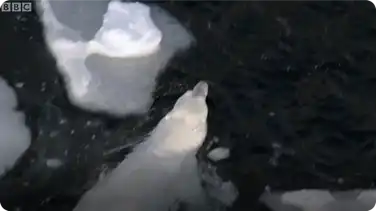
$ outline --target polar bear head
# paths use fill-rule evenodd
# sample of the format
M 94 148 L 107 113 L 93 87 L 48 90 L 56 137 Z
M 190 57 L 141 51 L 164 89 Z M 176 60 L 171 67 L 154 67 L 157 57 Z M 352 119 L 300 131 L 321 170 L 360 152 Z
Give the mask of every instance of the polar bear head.
M 197 128 L 203 125 L 207 126 L 206 125 L 206 121 L 208 113 L 208 110 L 206 102 L 206 98 L 208 94 L 208 85 L 205 81 L 201 81 L 195 85 L 195 87 L 191 90 L 189 90 L 180 97 L 176 102 L 173 108 L 170 112 L 166 117 L 169 119 L 182 120 L 187 125 L 191 128 Z

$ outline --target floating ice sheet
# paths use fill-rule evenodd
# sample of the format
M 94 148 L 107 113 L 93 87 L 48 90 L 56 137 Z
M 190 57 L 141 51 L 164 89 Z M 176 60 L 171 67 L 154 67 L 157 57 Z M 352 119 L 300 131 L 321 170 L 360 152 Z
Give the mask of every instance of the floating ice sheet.
M 208 111 L 205 100 L 208 88 L 206 83 L 200 82 L 193 90 L 187 91 L 184 95 L 179 98 L 174 107 L 159 123 L 151 133 L 148 139 L 136 146 L 132 152 L 120 163 L 118 167 L 103 179 L 83 196 L 74 211 L 100 211 L 104 210 L 111 211 L 137 210 L 138 211 L 166 211 L 174 205 L 174 202 L 179 201 L 187 202 L 191 211 L 208 211 L 204 193 L 201 187 L 195 155 L 198 149 L 204 141 L 206 134 L 206 120 Z
M 9 85 L 0 77 L 0 176 L 5 173 L 8 169 L 12 168 L 15 163 L 30 145 L 30 132 L 25 124 L 25 120 L 24 115 L 20 112 L 16 111 L 17 101 L 15 93 Z
M 160 8 L 156 7 L 149 7 L 140 3 L 121 3 L 113 0 L 109 5 L 108 10 L 104 17 L 104 23 L 91 41 L 84 40 L 78 32 L 65 25 L 54 16 L 55 10 L 65 9 L 70 7 L 50 7 L 56 1 L 41 0 L 38 5 L 40 15 L 45 28 L 45 38 L 50 50 L 56 59 L 60 71 L 64 77 L 68 91 L 69 97 L 74 104 L 85 109 L 110 113 L 116 115 L 138 114 L 146 112 L 151 104 L 156 78 L 174 54 L 189 47 L 194 38 L 172 17 Z M 78 14 L 83 17 L 94 14 Z M 59 15 L 65 11 L 58 11 Z M 69 14 L 68 10 L 64 13 Z M 90 4 L 90 1 L 84 3 Z
M 326 190 L 297 190 L 299 191 L 294 191 L 282 193 L 265 193 L 260 199 L 267 204 L 275 211 L 368 211 L 375 207 L 376 199 L 376 191 L 372 190 L 363 190 L 341 191 L 331 193 Z

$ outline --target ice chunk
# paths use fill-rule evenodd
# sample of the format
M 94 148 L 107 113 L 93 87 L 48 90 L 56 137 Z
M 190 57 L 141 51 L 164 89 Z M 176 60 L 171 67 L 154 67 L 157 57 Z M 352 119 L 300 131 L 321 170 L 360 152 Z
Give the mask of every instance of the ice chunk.
M 208 156 L 209 159 L 215 162 L 228 158 L 230 155 L 230 150 L 227 148 L 223 147 L 220 147 L 216 148 L 209 152 L 207 156 Z
M 319 210 L 320 207 L 335 200 L 329 192 L 325 190 L 302 190 L 300 191 L 296 191 L 284 193 L 282 196 L 282 202 L 286 204 L 290 204 L 295 205 L 295 206 L 304 208 L 304 210 L 310 211 Z
M 88 42 L 81 37 L 80 33 L 65 25 L 55 17 L 54 10 L 66 9 L 68 11 L 58 11 L 59 14 L 63 13 L 70 14 L 69 7 L 50 7 L 59 1 L 40 0 L 38 4 L 38 10 L 45 28 L 45 38 L 50 50 L 56 59 L 59 70 L 64 77 L 70 100 L 79 107 L 93 111 L 105 112 L 115 115 L 140 114 L 148 110 L 152 102 L 152 94 L 154 90 L 156 77 L 162 71 L 174 54 L 189 47 L 193 40 L 192 36 L 173 18 L 157 6 L 149 7 L 140 3 L 121 3 L 113 0 L 109 5 L 102 28 L 97 33 L 93 40 Z M 77 17 L 93 16 L 98 14 L 76 14 Z M 124 32 L 134 26 L 132 33 Z M 141 34 L 149 29 L 149 33 Z M 118 57 L 126 54 L 126 57 Z M 137 49 L 132 47 L 139 46 Z M 154 23 L 157 28 L 153 27 Z
M 114 211 L 132 210 L 143 211 L 167 211 L 177 201 L 187 202 L 191 210 L 200 211 L 207 211 L 205 195 L 201 187 L 200 182 L 195 154 L 205 139 L 207 128 L 206 121 L 208 110 L 205 99 L 207 94 L 207 83 L 201 82 L 192 90 L 188 91 L 178 99 L 173 108 L 158 124 L 155 129 L 151 132 L 149 138 L 134 148 L 133 152 L 129 154 L 125 160 L 120 163 L 118 167 L 105 178 L 99 181 L 95 187 L 90 190 L 83 196 L 74 211 L 103 211 L 101 210 Z M 198 93 L 194 90 L 200 90 Z
M 371 207 L 368 206 L 355 199 L 353 200 L 336 200 L 322 206 L 318 211 L 369 211 Z M 313 210 L 311 211 L 315 211 L 317 210 Z
M 149 55 L 157 50 L 162 39 L 162 33 L 155 25 L 152 20 L 150 14 L 150 8 L 144 4 L 138 3 L 132 3 L 124 4 L 117 1 L 109 2 L 108 10 L 104 17 L 104 24 L 96 34 L 93 40 L 89 42 L 88 51 L 112 57 L 135 57 Z
M 204 162 L 200 164 L 200 170 L 201 176 L 205 185 L 208 195 L 214 202 L 212 203 L 219 207 L 224 207 L 222 206 L 228 207 L 232 205 L 238 197 L 239 194 L 237 189 L 234 184 L 230 181 L 224 182 L 219 176 L 216 172 L 216 168 L 208 163 Z
M 60 167 L 63 163 L 60 159 L 52 158 L 51 159 L 47 159 L 46 161 L 46 165 L 51 168 L 56 168 Z
M 277 211 L 294 211 L 298 208 L 303 211 L 351 211 L 355 210 L 360 211 L 368 211 L 374 207 L 376 202 L 375 191 L 373 190 L 359 190 L 339 191 L 331 193 L 327 190 L 299 190 L 295 191 L 278 193 L 266 193 L 262 196 L 261 200 L 267 204 L 272 210 Z M 276 198 L 280 198 L 280 203 L 277 202 Z M 288 205 L 293 205 L 296 207 L 288 207 Z
M 0 176 L 5 173 L 8 169 L 12 168 L 15 163 L 30 145 L 31 133 L 25 125 L 25 120 L 24 115 L 20 112 L 16 111 L 17 101 L 15 93 L 9 85 L 0 77 L 0 142 Z
M 218 193 L 223 193 L 219 196 L 218 194 L 218 196 L 224 204 L 229 205 L 233 203 L 237 198 L 238 196 L 238 192 L 236 188 L 232 182 L 230 181 L 226 181 L 228 182 L 223 182 L 223 184 L 221 186 L 220 192 Z

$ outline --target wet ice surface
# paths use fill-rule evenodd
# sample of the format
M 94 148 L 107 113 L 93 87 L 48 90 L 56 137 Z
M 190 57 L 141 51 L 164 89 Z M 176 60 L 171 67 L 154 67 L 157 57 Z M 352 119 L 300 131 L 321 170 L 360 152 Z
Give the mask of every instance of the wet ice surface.
M 16 162 L 22 155 L 30 145 L 31 137 L 30 131 L 25 124 L 25 117 L 23 113 L 17 110 L 18 106 L 16 95 L 14 91 L 7 83 L 4 79 L 0 77 L 0 177 L 7 171 L 11 169 Z
M 74 104 L 88 110 L 104 112 L 116 115 L 139 114 L 146 113 L 152 102 L 152 94 L 154 90 L 156 78 L 174 54 L 189 47 L 193 38 L 174 18 L 158 7 L 150 7 L 137 3 L 122 3 L 115 1 L 109 3 L 108 10 L 104 16 L 103 25 L 95 35 L 93 39 L 88 42 L 82 38 L 78 32 L 64 25 L 55 16 L 54 11 L 62 8 L 50 6 L 56 3 L 45 0 L 40 2 L 39 9 L 45 26 L 46 40 L 59 65 L 61 72 L 64 76 L 70 98 Z M 82 14 L 82 16 L 93 16 L 93 14 Z M 57 13 L 65 13 L 61 11 Z

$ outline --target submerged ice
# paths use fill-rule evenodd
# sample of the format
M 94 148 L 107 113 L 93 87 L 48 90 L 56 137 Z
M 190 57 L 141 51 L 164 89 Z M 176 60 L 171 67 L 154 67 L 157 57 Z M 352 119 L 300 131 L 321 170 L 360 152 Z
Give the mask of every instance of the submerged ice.
M 223 181 L 221 177 L 217 173 L 216 167 L 210 164 L 211 163 L 201 162 L 199 166 L 199 172 L 200 170 L 202 180 L 205 185 L 206 193 L 207 191 L 208 196 L 216 210 L 222 210 L 227 208 L 231 206 L 235 202 L 239 195 L 238 191 L 234 184 L 230 181 Z
M 16 110 L 17 104 L 16 94 L 8 84 L 0 77 L 0 142 L 0 176 L 5 173 L 8 169 L 12 168 L 15 163 L 26 150 L 30 144 L 30 132 L 25 124 L 25 119 L 24 115 L 20 112 Z
M 178 99 L 173 108 L 158 124 L 145 141 L 135 147 L 133 151 L 109 174 L 83 196 L 74 211 L 121 211 L 125 210 L 140 211 L 166 211 L 174 208 L 174 203 L 180 201 L 187 204 L 189 210 L 202 211 L 208 211 L 207 207 L 205 195 L 201 186 L 195 154 L 205 139 L 207 127 L 206 122 L 208 111 L 206 103 L 206 98 L 208 91 L 208 85 L 204 82 L 199 82 L 193 89 L 188 91 Z
M 189 33 L 173 18 L 160 8 L 156 7 L 149 7 L 140 3 L 123 3 L 116 1 L 111 1 L 105 14 L 103 24 L 90 41 L 84 40 L 79 33 L 63 23 L 67 21 L 58 20 L 55 15 L 56 11 L 66 7 L 51 7 L 59 2 L 45 0 L 41 0 L 38 5 L 39 11 L 45 30 L 45 38 L 50 50 L 56 59 L 59 70 L 64 77 L 70 100 L 76 105 L 85 109 L 110 113 L 116 115 L 136 114 L 146 112 L 150 106 L 157 76 L 162 71 L 174 54 L 189 47 L 193 39 Z M 86 15 L 94 14 L 80 14 L 82 19 Z M 60 14 L 65 11 L 56 12 Z M 89 1 L 84 3 L 91 4 Z M 68 10 L 64 13 L 69 14 Z

